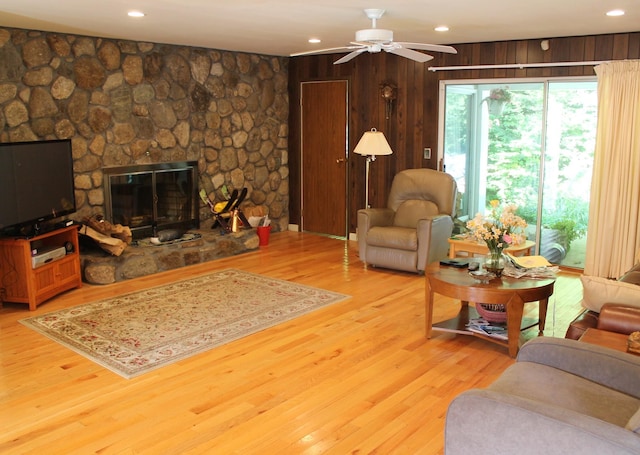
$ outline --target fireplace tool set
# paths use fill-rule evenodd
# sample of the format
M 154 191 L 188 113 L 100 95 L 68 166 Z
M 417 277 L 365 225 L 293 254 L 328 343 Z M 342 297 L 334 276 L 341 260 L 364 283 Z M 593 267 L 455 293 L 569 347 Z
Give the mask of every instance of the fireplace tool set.
M 249 222 L 239 207 L 247 195 L 247 188 L 244 188 L 240 191 L 234 188 L 228 200 L 215 204 L 209 199 L 204 189 L 200 190 L 199 194 L 202 200 L 209 206 L 214 217 L 214 221 L 212 229 L 220 225 L 222 234 L 229 232 L 239 232 L 241 222 L 244 227 L 250 227 Z

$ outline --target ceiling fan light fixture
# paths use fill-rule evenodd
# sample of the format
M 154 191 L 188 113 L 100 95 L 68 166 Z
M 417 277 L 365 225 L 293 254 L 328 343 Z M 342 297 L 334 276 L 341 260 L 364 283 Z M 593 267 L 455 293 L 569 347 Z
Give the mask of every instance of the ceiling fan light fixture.
M 623 16 L 625 13 L 625 11 L 620 9 L 616 9 L 609 11 L 605 14 L 610 17 L 614 17 Z
M 369 29 L 360 30 L 356 32 L 356 42 L 373 42 L 380 43 L 389 42 L 393 41 L 393 31 L 389 30 L 373 28 Z
M 451 46 L 421 43 L 401 42 L 393 42 L 393 31 L 384 29 L 378 29 L 376 26 L 377 19 L 381 18 L 385 11 L 381 9 L 365 9 L 366 16 L 372 21 L 372 28 L 356 31 L 355 41 L 352 41 L 349 46 L 308 51 L 290 54 L 291 57 L 336 53 L 341 52 L 349 52 L 334 62 L 334 65 L 345 63 L 360 55 L 365 52 L 374 53 L 378 53 L 383 51 L 419 62 L 423 63 L 433 59 L 434 57 L 430 55 L 416 50 L 422 50 L 455 54 L 457 51 Z

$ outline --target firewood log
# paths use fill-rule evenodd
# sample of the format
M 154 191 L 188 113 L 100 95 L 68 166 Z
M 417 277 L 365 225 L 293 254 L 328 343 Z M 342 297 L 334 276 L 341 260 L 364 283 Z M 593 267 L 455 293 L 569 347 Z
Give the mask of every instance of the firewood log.
M 130 244 L 132 240 L 132 235 L 131 230 L 128 226 L 124 226 L 120 224 L 113 224 L 102 218 L 97 217 L 88 217 L 84 219 L 84 223 L 96 231 L 104 235 L 117 238 L 123 241 L 127 244 Z
M 83 225 L 79 230 L 79 234 L 87 236 L 97 242 L 98 246 L 104 250 L 115 256 L 120 256 L 126 247 L 128 245 L 123 240 L 106 235 L 101 233 L 87 225 Z

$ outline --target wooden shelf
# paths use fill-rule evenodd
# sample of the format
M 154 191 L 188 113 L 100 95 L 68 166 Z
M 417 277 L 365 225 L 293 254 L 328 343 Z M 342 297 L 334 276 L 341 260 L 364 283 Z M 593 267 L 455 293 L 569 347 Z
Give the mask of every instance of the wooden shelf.
M 483 334 L 469 330 L 467 326 L 471 319 L 476 319 L 481 317 L 475 308 L 466 304 L 462 304 L 460 311 L 456 316 L 450 319 L 436 323 L 433 323 L 432 328 L 433 330 L 473 336 L 503 345 L 508 347 L 508 341 L 498 337 Z M 539 321 L 532 318 L 523 318 L 520 328 L 521 332 L 539 325 Z
M 8 302 L 27 303 L 32 311 L 41 303 L 69 289 L 81 287 L 82 283 L 81 274 L 77 226 L 70 226 L 46 233 L 29 239 L 8 237 L 0 239 L 0 294 L 3 300 Z M 37 268 L 32 268 L 32 250 L 54 247 L 62 247 L 69 246 L 68 250 L 65 255 Z

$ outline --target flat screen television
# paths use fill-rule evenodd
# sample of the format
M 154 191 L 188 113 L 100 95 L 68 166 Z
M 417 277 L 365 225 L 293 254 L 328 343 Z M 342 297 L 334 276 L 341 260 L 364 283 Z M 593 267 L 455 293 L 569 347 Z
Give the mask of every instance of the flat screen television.
M 30 237 L 41 233 L 44 227 L 42 223 L 63 217 L 76 211 L 74 184 L 73 161 L 71 140 L 50 140 L 46 141 L 11 143 L 0 143 L 0 233 L 4 235 L 18 235 Z

